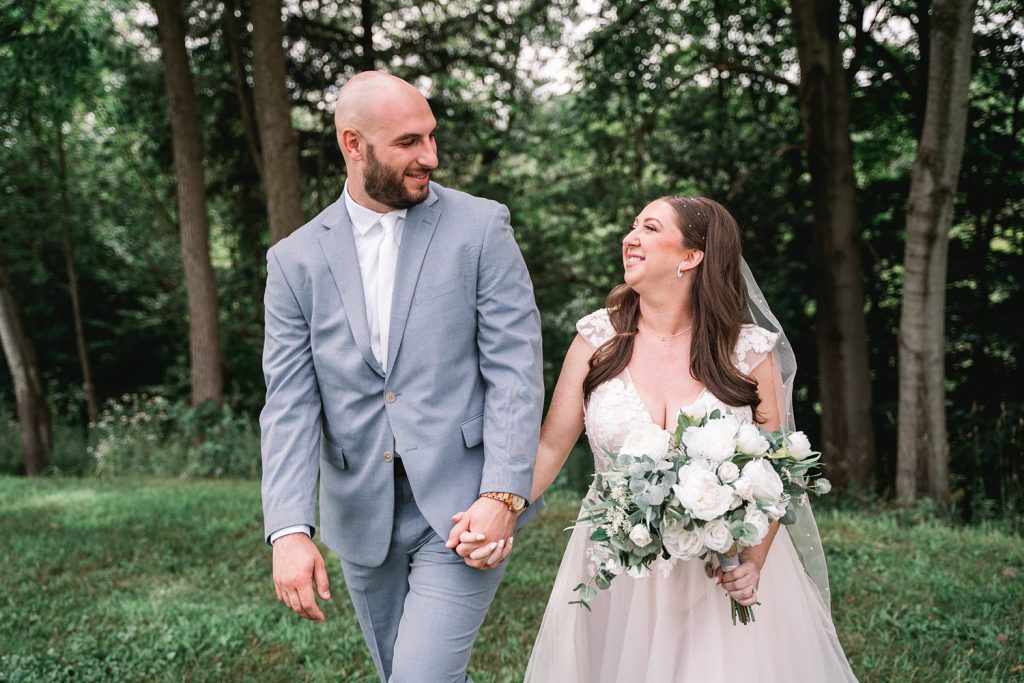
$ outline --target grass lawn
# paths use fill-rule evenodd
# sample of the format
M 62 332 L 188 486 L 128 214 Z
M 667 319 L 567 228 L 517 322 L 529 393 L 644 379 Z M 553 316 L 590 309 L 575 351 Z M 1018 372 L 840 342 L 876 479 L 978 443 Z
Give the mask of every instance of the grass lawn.
M 0 479 L 0 681 L 373 681 L 373 671 L 334 557 L 329 558 L 334 599 L 324 608 L 329 620 L 322 625 L 303 622 L 276 601 L 270 578 L 270 551 L 263 545 L 258 483 L 249 481 L 42 479 Z M 831 569 L 836 627 L 855 671 L 862 681 L 1024 681 L 1024 545 L 1020 537 L 978 528 L 953 528 L 934 522 L 900 524 L 891 518 L 852 512 L 829 512 L 818 515 Z M 470 670 L 477 682 L 520 681 L 567 535 L 561 531 L 575 516 L 576 498 L 565 494 L 553 496 L 548 510 L 517 537 L 514 557 L 477 644 Z

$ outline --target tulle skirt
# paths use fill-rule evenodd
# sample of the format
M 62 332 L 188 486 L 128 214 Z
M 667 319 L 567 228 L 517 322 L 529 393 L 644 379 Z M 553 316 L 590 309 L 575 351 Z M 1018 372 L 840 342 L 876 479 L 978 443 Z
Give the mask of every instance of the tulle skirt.
M 677 562 L 669 577 L 656 572 L 644 579 L 617 576 L 608 590 L 599 591 L 591 611 L 568 603 L 576 598 L 573 588 L 588 578 L 587 529 L 574 530 L 563 557 L 524 679 L 534 683 L 737 683 L 832 683 L 856 680 L 845 657 L 829 613 L 818 592 L 805 573 L 784 526 L 776 535 L 761 573 L 758 597 L 762 604 L 754 607 L 756 621 L 746 625 L 732 623 L 729 596 L 705 574 L 703 560 Z

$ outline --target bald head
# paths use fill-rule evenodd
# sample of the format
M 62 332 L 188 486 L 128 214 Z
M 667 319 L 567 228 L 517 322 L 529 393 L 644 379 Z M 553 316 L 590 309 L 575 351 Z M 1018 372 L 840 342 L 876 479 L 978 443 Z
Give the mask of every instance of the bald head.
M 354 128 L 365 133 L 374 133 L 389 113 L 401 113 L 405 111 L 429 110 L 429 106 L 423 96 L 414 86 L 399 78 L 389 74 L 373 71 L 358 73 L 344 85 L 339 92 L 335 108 L 335 124 L 339 135 L 344 128 Z
M 397 208 L 406 208 L 424 200 L 428 196 L 430 174 L 438 165 L 435 131 L 437 123 L 424 96 L 412 85 L 394 76 L 378 72 L 363 72 L 352 78 L 340 90 L 335 109 L 337 139 L 344 156 L 348 177 L 347 185 L 350 196 L 363 206 L 382 212 Z

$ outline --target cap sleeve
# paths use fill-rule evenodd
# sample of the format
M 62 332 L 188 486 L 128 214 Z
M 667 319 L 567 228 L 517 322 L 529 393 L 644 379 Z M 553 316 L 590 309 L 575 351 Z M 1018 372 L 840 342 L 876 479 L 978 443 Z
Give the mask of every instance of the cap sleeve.
M 602 308 L 580 319 L 576 324 L 577 331 L 592 348 L 596 349 L 611 339 L 615 334 L 607 309 Z
M 734 362 L 737 368 L 744 374 L 749 374 L 770 354 L 778 339 L 778 334 L 752 324 L 744 324 L 741 328 L 734 354 Z

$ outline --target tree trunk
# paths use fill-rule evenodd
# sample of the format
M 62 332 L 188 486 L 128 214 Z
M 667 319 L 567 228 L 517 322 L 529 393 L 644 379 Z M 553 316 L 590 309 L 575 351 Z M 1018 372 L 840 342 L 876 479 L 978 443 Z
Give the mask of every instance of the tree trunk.
M 259 128 L 266 191 L 271 245 L 301 226 L 304 221 L 301 197 L 297 134 L 291 124 L 291 102 L 285 80 L 285 58 L 283 46 L 283 29 L 280 0 L 253 3 L 252 13 L 256 116 Z
M 867 490 L 872 484 L 875 460 L 875 447 L 862 276 L 860 231 L 856 206 L 856 189 L 849 126 L 849 105 L 839 37 L 839 2 L 821 3 L 814 0 L 792 0 L 793 21 L 801 72 L 800 107 L 805 132 L 813 195 L 814 235 L 818 271 L 817 316 L 824 459 L 830 466 L 830 475 L 840 487 L 851 486 Z
M 362 33 L 360 37 L 361 55 L 361 62 L 362 70 L 369 71 L 376 69 L 376 53 L 373 44 L 373 27 L 375 19 L 374 12 L 374 0 L 361 0 L 361 17 L 360 15 Z
M 32 343 L 25 330 L 19 310 L 10 287 L 10 277 L 5 262 L 0 258 L 0 341 L 13 381 L 19 420 L 22 455 L 26 474 L 30 476 L 42 474 L 45 470 L 52 445 L 50 417 Z
M 98 409 L 81 312 L 81 304 L 74 256 L 71 223 L 71 209 L 68 185 L 65 140 L 62 128 L 57 126 L 58 152 L 58 180 L 61 194 L 62 214 L 63 249 L 72 309 L 73 322 L 87 408 L 89 423 L 94 424 L 98 418 Z
M 188 297 L 192 396 L 193 406 L 208 400 L 221 404 L 223 399 L 223 383 L 216 286 L 209 250 L 209 225 L 206 211 L 202 153 L 196 109 L 194 84 L 185 48 L 184 20 L 179 2 L 175 0 L 154 0 L 165 71 L 165 81 L 172 132 L 173 148 L 176 171 L 182 255 Z
M 246 78 L 241 35 L 242 31 L 240 19 L 236 16 L 237 4 L 236 0 L 227 0 L 224 5 L 224 16 L 226 40 L 234 74 L 235 87 L 244 133 L 257 174 L 263 179 L 262 158 L 254 112 L 253 95 Z
M 903 295 L 899 334 L 899 397 L 897 495 L 903 501 L 925 496 L 933 499 L 945 510 L 950 503 L 944 381 L 945 337 L 944 333 L 945 295 L 949 236 L 967 123 L 975 0 L 936 0 L 933 5 L 927 100 L 921 138 L 911 178 L 907 216 Z

